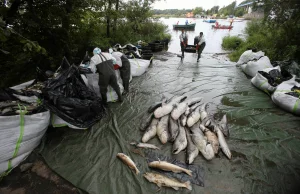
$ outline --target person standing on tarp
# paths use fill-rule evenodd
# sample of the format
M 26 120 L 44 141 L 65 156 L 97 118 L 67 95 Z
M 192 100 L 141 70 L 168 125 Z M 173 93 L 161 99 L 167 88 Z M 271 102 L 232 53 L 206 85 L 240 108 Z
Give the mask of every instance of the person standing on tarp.
M 102 53 L 100 49 L 96 47 L 93 51 L 94 56 L 93 56 L 90 61 L 90 66 L 91 70 L 95 73 L 97 68 L 97 71 L 99 75 L 99 82 L 98 82 L 103 103 L 107 106 L 107 88 L 109 84 L 116 92 L 118 96 L 118 101 L 123 101 L 118 83 L 117 84 L 117 79 L 114 68 L 114 64 L 113 60 L 116 61 L 109 53 Z
M 123 81 L 124 90 L 125 90 L 123 94 L 125 94 L 129 92 L 129 82 L 131 73 L 131 69 L 129 60 L 128 59 L 123 53 L 115 51 L 112 51 L 114 50 L 110 48 L 109 51 L 112 55 L 115 59 L 116 58 L 117 63 L 120 63 L 120 62 L 117 61 L 121 61 L 121 63 L 120 68 L 119 68 L 122 81 Z
M 206 45 L 205 39 L 203 33 L 204 32 L 200 32 L 199 36 L 196 37 L 197 41 L 196 42 L 196 46 L 198 53 L 197 62 L 199 62 L 199 60 L 201 57 L 202 52 Z
M 187 35 L 183 29 L 182 28 L 182 32 L 179 37 L 180 41 L 181 50 L 182 54 L 182 58 L 184 58 L 184 50 L 187 45 L 188 39 Z

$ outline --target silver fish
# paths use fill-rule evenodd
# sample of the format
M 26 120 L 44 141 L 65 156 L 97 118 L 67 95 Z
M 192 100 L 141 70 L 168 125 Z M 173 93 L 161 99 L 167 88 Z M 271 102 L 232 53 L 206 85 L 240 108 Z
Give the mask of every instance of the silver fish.
M 202 122 L 208 115 L 207 110 L 206 110 L 208 105 L 206 102 L 205 104 L 201 106 L 200 113 Z
M 167 115 L 164 115 L 166 116 L 163 116 L 160 120 L 157 125 L 157 133 L 158 137 L 160 140 L 162 144 L 164 144 L 168 141 L 169 137 L 168 125 L 169 117 L 171 116 Z
M 200 119 L 198 122 L 193 125 L 190 129 L 193 133 L 194 130 L 198 130 L 197 132 L 202 133 L 203 137 L 204 135 L 201 130 L 199 130 L 197 129 L 201 129 L 199 128 L 200 126 L 200 122 L 201 124 Z
M 226 137 L 229 137 L 230 136 L 230 132 L 227 124 L 227 120 L 226 113 L 222 118 L 220 122 L 219 123 L 220 130 L 221 130 Z
M 149 182 L 153 182 L 154 183 L 159 187 L 165 186 L 166 187 L 170 187 L 176 190 L 180 189 L 178 188 L 181 187 L 186 188 L 190 190 L 192 190 L 192 188 L 190 182 L 188 181 L 184 183 L 182 183 L 177 180 L 169 178 L 160 174 L 149 172 L 151 173 L 146 173 L 143 175 Z
M 179 132 L 179 129 L 178 122 L 173 119 L 172 118 L 171 116 L 169 119 L 169 133 L 170 137 L 169 140 L 170 142 L 174 142 Z
M 155 145 L 146 143 L 141 143 L 134 142 L 130 143 L 130 144 L 140 148 L 155 149 L 160 150 L 160 148 Z
M 207 160 L 210 160 L 214 158 L 214 151 L 211 144 L 207 142 L 206 138 L 201 134 L 203 134 L 200 129 L 201 128 L 197 128 L 192 131 L 193 134 L 191 135 L 192 141 L 193 141 L 195 145 L 202 154 Z
M 187 121 L 187 117 L 184 113 L 183 115 L 181 115 L 180 119 L 180 123 L 182 126 L 186 126 Z
M 199 152 L 198 148 L 196 147 L 191 138 L 191 135 L 188 129 L 185 128 L 186 132 L 187 140 L 187 158 L 186 163 L 189 164 L 193 163 L 194 159 L 198 156 Z
M 153 114 L 145 114 L 141 119 L 140 125 L 140 129 L 141 131 L 145 131 L 147 128 L 151 123 L 153 116 Z
M 123 153 L 119 153 L 118 152 L 117 157 L 120 158 L 123 162 L 124 163 L 137 174 L 141 173 L 140 172 L 137 168 L 135 163 L 126 155 Z
M 183 102 L 178 104 L 177 104 L 174 109 L 173 109 L 171 113 L 171 117 L 175 120 L 178 120 L 181 115 L 185 112 L 188 107 L 188 103 L 187 102 Z
M 186 100 L 186 96 L 178 96 L 180 97 L 176 97 L 173 99 L 168 103 L 163 103 L 161 107 L 157 108 L 154 112 L 155 119 L 156 118 L 160 118 L 172 112 L 173 109 L 176 103 L 182 102 L 185 98 Z
M 177 154 L 181 151 L 185 149 L 187 146 L 187 142 L 186 133 L 184 127 L 182 126 L 178 123 L 179 127 L 179 133 L 173 145 L 173 154 Z
M 192 127 L 194 124 L 200 120 L 200 111 L 199 113 L 200 108 L 198 106 L 189 116 L 187 120 L 187 125 L 188 127 Z
M 155 137 L 155 136 L 157 133 L 157 125 L 159 121 L 158 119 L 154 118 L 153 118 L 150 125 L 145 132 L 142 138 L 142 142 L 145 143 L 147 142 L 154 137 Z
M 220 147 L 219 143 L 218 138 L 215 133 L 214 133 L 204 126 L 205 125 L 200 124 L 200 128 L 203 132 L 204 133 L 206 138 L 207 138 L 207 140 L 212 146 L 215 154 L 217 154 L 219 149 L 219 145 Z
M 181 167 L 165 161 L 153 161 L 153 162 L 148 163 L 149 167 L 160 169 L 166 171 L 171 171 L 175 173 L 179 173 L 183 172 L 189 175 L 190 176 L 192 176 L 192 171 Z
M 201 102 L 203 98 L 201 97 L 197 97 L 189 99 L 185 102 L 187 102 L 189 107 L 190 107 L 197 103 Z
M 148 113 L 152 113 L 158 108 L 162 106 L 163 102 L 157 102 L 153 104 L 148 108 Z
M 231 159 L 232 155 L 229 148 L 227 144 L 223 133 L 220 129 L 218 125 L 215 127 L 215 131 L 217 134 L 220 146 L 221 149 L 226 156 L 230 159 Z

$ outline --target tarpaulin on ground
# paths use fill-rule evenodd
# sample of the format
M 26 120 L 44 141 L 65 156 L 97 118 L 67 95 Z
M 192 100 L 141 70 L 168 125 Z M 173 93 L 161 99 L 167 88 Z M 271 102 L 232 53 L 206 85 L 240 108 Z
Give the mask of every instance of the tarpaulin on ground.
M 45 106 L 52 112 L 67 122 L 77 127 L 83 128 L 87 128 L 91 126 L 101 119 L 105 113 L 105 109 L 102 104 L 101 98 L 100 98 L 92 91 L 86 86 L 76 66 L 71 66 L 60 73 L 57 77 L 47 81 L 45 88 L 43 91 L 44 101 Z
M 175 95 L 186 95 L 190 97 L 203 97 L 203 103 L 210 102 L 208 111 L 218 119 L 225 113 L 227 117 L 231 136 L 226 140 L 232 153 L 232 159 L 228 160 L 221 151 L 212 161 L 207 161 L 200 155 L 195 159 L 194 164 L 203 167 L 205 174 L 205 184 L 203 188 L 192 183 L 192 191 L 185 189 L 175 190 L 171 188 L 163 188 L 157 193 L 176 194 L 174 193 L 188 194 L 211 193 L 215 194 L 260 193 L 299 193 L 300 170 L 300 118 L 284 111 L 274 104 L 269 96 L 252 86 L 249 78 L 236 67 L 235 63 L 222 60 L 221 56 L 214 58 L 210 55 L 203 54 L 200 62 L 196 64 L 197 56 L 187 53 L 183 61 L 175 55 L 165 53 L 156 57 L 148 71 L 140 77 L 135 77 L 130 86 L 130 92 L 124 99 L 123 103 L 110 104 L 110 111 L 108 115 L 90 129 L 85 131 L 59 129 L 47 137 L 48 141 L 42 153 L 50 167 L 73 184 L 87 191 L 91 194 L 107 194 L 118 193 L 143 194 L 156 193 L 158 189 L 156 185 L 147 181 L 142 175 L 146 172 L 154 172 L 148 166 L 145 155 L 141 156 L 136 148 L 129 144 L 133 141 L 140 141 L 143 134 L 139 129 L 141 117 L 153 103 L 161 101 L 163 96 L 169 98 Z M 154 152 L 183 162 L 187 159 L 184 151 L 176 155 L 172 154 L 172 143 L 167 143 L 163 146 L 156 136 L 148 142 L 156 145 L 162 149 Z M 136 175 L 120 160 L 115 155 L 121 152 L 131 157 L 141 172 L 140 176 Z

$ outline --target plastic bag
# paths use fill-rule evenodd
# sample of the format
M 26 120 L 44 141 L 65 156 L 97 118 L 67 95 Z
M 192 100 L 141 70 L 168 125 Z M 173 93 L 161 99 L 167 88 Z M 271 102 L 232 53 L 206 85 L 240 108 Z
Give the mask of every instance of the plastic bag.
M 101 97 L 99 85 L 98 86 L 99 78 L 99 74 L 86 74 L 88 82 L 87 86 L 93 91 L 97 94 L 97 96 Z M 107 96 L 107 102 L 114 102 L 118 100 L 118 98 L 117 94 L 114 89 L 110 86 L 108 86 L 107 91 L 108 89 Z M 115 70 L 116 75 L 118 84 L 120 89 L 120 92 L 123 93 L 124 89 L 122 80 L 120 76 L 120 72 L 119 70 Z
M 288 73 L 282 73 L 280 67 L 278 66 L 273 68 L 268 68 L 258 72 L 255 77 L 254 76 L 251 80 L 252 84 L 263 91 L 267 93 L 271 92 L 271 93 L 275 91 L 277 86 L 283 82 L 284 81 L 286 81 L 292 78 L 292 75 Z
M 149 60 L 137 59 L 129 59 L 129 60 L 131 67 L 131 74 L 133 77 L 140 76 L 145 73 L 150 64 L 150 61 Z
M 246 64 L 241 65 L 242 70 L 248 75 L 252 77 L 254 77 L 258 71 L 262 71 L 262 70 L 267 68 L 271 68 L 274 66 L 272 66 L 270 61 L 268 57 L 266 56 L 263 57 L 256 61 L 250 61 Z
M 0 169 L 0 173 L 2 173 L 15 167 L 27 157 L 39 144 L 48 127 L 50 120 L 50 112 L 48 111 L 31 115 L 26 115 L 23 109 L 20 115 L 8 116 L 0 116 Z
M 105 113 L 105 109 L 102 103 L 101 98 L 98 97 L 96 93 L 90 90 L 85 84 L 76 66 L 72 66 L 67 69 L 63 71 L 55 78 L 47 82 L 45 88 L 43 92 L 45 106 L 52 112 L 67 122 L 77 127 L 82 128 L 88 128 L 101 119 Z
M 65 121 L 56 115 L 54 114 L 52 114 L 51 119 L 51 124 L 54 128 L 63 127 L 68 127 L 74 129 L 87 129 L 85 128 L 80 128 L 73 125 Z
M 264 56 L 264 52 L 261 51 L 257 52 L 253 52 L 252 50 L 248 50 L 244 52 L 240 57 L 238 63 L 237 61 L 237 65 L 240 65 L 248 63 L 248 62 L 253 60 L 257 60 Z
M 295 75 L 293 78 L 288 81 L 286 81 L 277 86 L 277 88 L 273 94 L 272 97 L 273 102 L 280 107 L 286 111 L 290 112 L 296 115 L 300 115 L 300 98 L 295 95 L 296 96 L 290 95 L 293 93 L 297 94 L 298 90 L 297 92 L 294 88 L 300 87 L 300 83 L 296 82 L 295 79 Z

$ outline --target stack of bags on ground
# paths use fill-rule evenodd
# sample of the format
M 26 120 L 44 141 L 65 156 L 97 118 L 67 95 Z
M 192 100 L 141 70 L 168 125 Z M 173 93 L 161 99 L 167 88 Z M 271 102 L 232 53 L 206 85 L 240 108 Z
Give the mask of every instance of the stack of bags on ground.
M 187 158 L 186 163 L 191 164 L 200 152 L 207 160 L 213 159 L 218 152 L 220 148 L 227 157 L 231 160 L 231 153 L 229 149 L 224 136 L 229 136 L 229 131 L 227 125 L 227 119 L 225 114 L 220 122 L 215 121 L 213 117 L 207 112 L 207 104 L 201 105 L 202 97 L 193 98 L 186 100 L 187 96 L 181 96 L 179 97 L 175 97 L 170 100 L 155 104 L 149 108 L 148 112 L 153 114 L 148 116 L 148 118 L 142 120 L 141 130 L 145 130 L 144 134 L 142 138 L 142 142 L 145 143 L 157 135 L 162 144 L 166 144 L 168 141 L 173 143 L 173 154 L 177 154 L 186 149 L 187 153 Z
M 8 172 L 24 160 L 39 144 L 48 127 L 50 120 L 50 111 L 46 110 L 41 104 L 38 97 L 41 91 L 41 84 L 37 83 L 35 86 L 31 85 L 32 81 L 14 87 L 0 90 L 0 166 L 0 177 Z M 30 87 L 25 88 L 26 86 Z
M 300 115 L 300 84 L 296 80 L 296 76 L 292 74 L 296 72 L 293 68 L 286 69 L 286 64 L 278 62 L 275 62 L 273 67 L 268 57 L 263 55 L 265 54 L 261 51 L 257 52 L 253 52 L 252 50 L 248 50 L 243 53 L 236 65 L 240 65 L 245 74 L 252 77 L 251 82 L 254 86 L 270 95 L 274 103 L 283 109 L 296 115 Z M 295 62 L 290 62 L 289 64 L 293 65 Z M 294 65 L 296 67 L 298 65 Z

